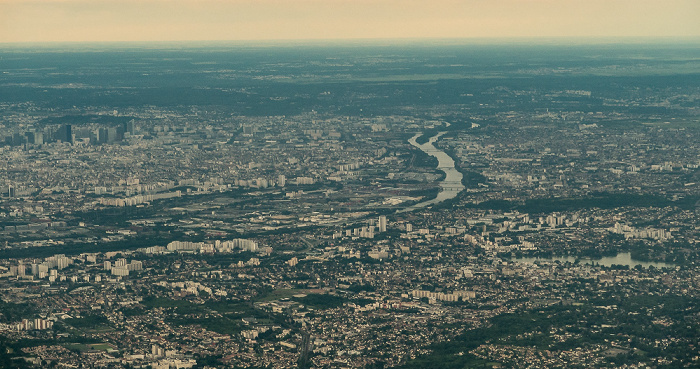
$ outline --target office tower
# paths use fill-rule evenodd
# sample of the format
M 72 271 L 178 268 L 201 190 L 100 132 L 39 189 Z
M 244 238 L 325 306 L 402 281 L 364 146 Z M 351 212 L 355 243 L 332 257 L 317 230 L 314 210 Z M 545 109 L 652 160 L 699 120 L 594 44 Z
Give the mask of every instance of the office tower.
M 127 132 L 131 135 L 135 135 L 136 129 L 136 124 L 134 120 L 132 120 L 126 123 L 126 132 Z
M 107 142 L 110 143 L 114 142 L 118 140 L 118 132 L 116 127 L 109 127 L 107 130 Z
M 107 143 L 108 141 L 108 135 L 109 133 L 107 128 L 99 128 L 98 133 L 98 137 L 97 139 L 98 143 Z
M 25 137 L 18 133 L 14 133 L 11 140 L 13 146 L 20 146 L 24 144 L 25 142 Z
M 379 217 L 379 232 L 386 232 L 387 221 L 386 216 L 383 216 L 383 215 Z
M 280 175 L 279 174 L 277 183 L 279 187 L 284 187 L 286 184 L 286 176 L 282 175 Z
M 73 142 L 72 135 L 72 126 L 68 124 L 67 124 L 60 127 L 56 134 L 56 140 L 63 142 L 71 143 Z
M 126 131 L 126 124 L 123 124 L 116 127 L 116 133 L 115 140 L 118 141 L 122 141 L 124 137 L 124 135 Z

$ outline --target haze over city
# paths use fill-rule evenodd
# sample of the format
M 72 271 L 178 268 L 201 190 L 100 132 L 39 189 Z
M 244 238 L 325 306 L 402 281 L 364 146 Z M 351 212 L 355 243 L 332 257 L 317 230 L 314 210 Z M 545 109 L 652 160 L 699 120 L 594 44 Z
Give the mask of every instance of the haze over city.
M 0 368 L 73 368 L 212 369 L 216 368 L 499 369 L 565 368 L 668 369 L 700 367 L 700 24 L 699 0 L 435 0 L 228 0 L 0 0 Z
M 98 1 L 76 0 L 1 0 L 0 5 L 0 42 L 76 42 L 230 40 L 385 39 L 402 38 L 523 38 L 558 37 L 609 38 L 632 37 L 650 38 L 667 37 L 700 37 L 700 23 L 696 20 L 700 11 L 700 2 L 693 0 L 470 0 L 465 1 L 451 0 L 423 1 L 419 0 L 144 0 L 112 0 Z

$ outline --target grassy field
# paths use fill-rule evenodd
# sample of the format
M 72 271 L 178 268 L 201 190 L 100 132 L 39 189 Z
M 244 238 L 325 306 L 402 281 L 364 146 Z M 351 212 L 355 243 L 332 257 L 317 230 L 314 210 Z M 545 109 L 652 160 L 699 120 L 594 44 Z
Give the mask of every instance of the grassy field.
M 83 343 L 68 343 L 63 345 L 66 348 L 70 350 L 77 350 L 81 352 L 94 351 L 92 350 L 102 351 L 106 351 L 111 350 L 116 348 L 112 344 L 106 343 L 85 344 Z
M 284 298 L 292 298 L 294 295 L 306 293 L 306 290 L 300 289 L 279 289 L 274 291 L 256 300 L 262 302 L 273 301 L 278 300 Z
M 94 350 L 106 351 L 115 349 L 116 348 L 112 345 L 107 343 L 101 343 L 99 344 L 90 344 L 89 346 Z

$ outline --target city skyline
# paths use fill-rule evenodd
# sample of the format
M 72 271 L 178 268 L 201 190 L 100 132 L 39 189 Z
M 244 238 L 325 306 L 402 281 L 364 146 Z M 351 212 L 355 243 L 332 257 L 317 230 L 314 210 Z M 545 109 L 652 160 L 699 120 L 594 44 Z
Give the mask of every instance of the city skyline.
M 647 39 L 373 39 L 338 41 L 106 42 L 0 44 L 0 368 L 353 368 L 357 369 L 490 368 L 688 368 L 700 365 L 700 144 L 700 42 L 678 37 Z
M 700 38 L 700 25 L 694 18 L 700 11 L 700 2 L 688 0 L 657 1 L 653 0 L 580 1 L 522 0 L 472 1 L 441 0 L 437 2 L 384 0 L 380 1 L 316 0 L 291 1 L 279 0 L 248 1 L 192 0 L 149 0 L 145 1 L 115 0 L 92 2 L 81 0 L 1 0 L 0 5 L 0 43 L 47 42 L 98 42 L 205 41 L 360 39 L 502 38 L 509 39 L 562 37 L 567 38 L 646 38 L 669 37 Z

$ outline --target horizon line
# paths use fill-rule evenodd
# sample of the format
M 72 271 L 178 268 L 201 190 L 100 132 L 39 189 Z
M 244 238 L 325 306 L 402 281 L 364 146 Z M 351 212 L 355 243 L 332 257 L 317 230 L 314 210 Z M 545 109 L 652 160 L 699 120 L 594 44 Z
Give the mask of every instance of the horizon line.
M 111 40 L 107 41 L 95 40 L 67 41 L 0 41 L 0 48 L 11 47 L 41 47 L 64 46 L 117 46 L 140 45 L 190 45 L 199 43 L 205 46 L 209 44 L 231 44 L 248 45 L 256 43 L 260 46 L 276 46 L 306 44 L 375 44 L 392 42 L 399 43 L 425 44 L 431 42 L 456 45 L 481 44 L 549 44 L 556 45 L 557 43 L 572 42 L 583 45 L 626 44 L 650 44 L 673 41 L 673 43 L 700 43 L 700 35 L 696 36 L 564 36 L 510 37 L 433 37 L 417 38 L 413 37 L 399 38 L 323 38 L 301 39 L 213 39 L 191 40 Z

